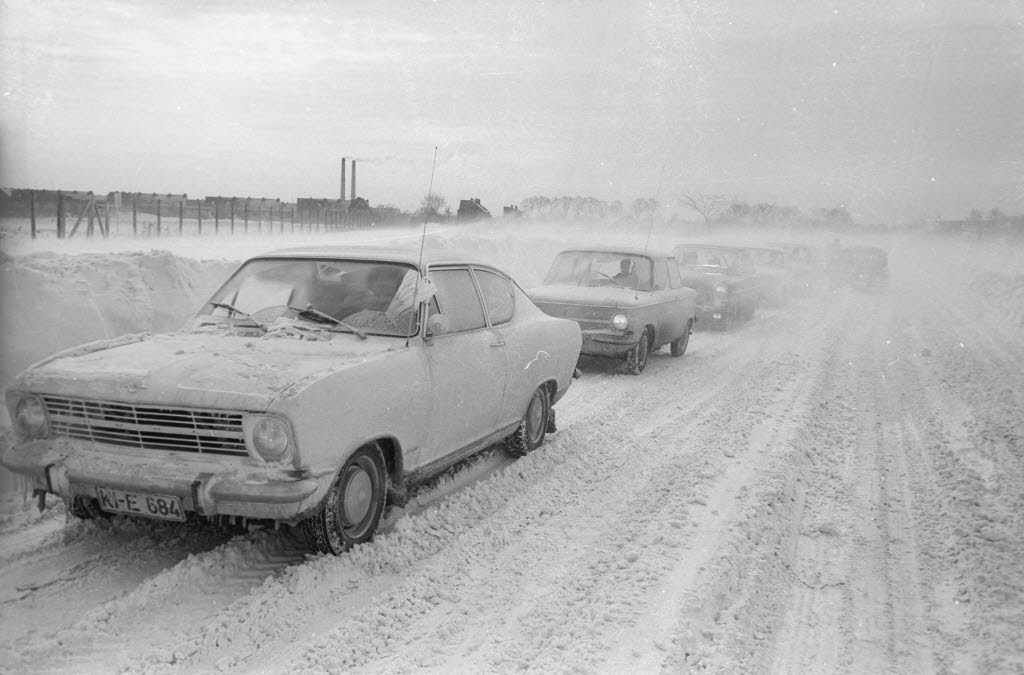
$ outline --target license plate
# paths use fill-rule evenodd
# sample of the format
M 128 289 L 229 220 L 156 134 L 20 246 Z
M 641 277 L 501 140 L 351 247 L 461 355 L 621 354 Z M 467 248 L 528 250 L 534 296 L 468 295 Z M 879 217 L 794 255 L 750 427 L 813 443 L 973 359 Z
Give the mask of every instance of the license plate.
M 185 516 L 181 504 L 180 498 L 173 496 L 115 490 L 101 487 L 97 489 L 99 504 L 104 511 L 176 521 L 185 521 Z

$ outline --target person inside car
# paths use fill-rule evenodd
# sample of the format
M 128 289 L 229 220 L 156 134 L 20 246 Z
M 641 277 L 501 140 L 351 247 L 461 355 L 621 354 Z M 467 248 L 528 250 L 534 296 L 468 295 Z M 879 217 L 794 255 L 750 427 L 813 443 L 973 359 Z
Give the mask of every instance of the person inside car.
M 623 258 L 620 262 L 620 272 L 612 278 L 620 285 L 627 288 L 632 287 L 637 283 L 637 276 L 635 271 L 635 267 L 632 260 L 628 258 Z

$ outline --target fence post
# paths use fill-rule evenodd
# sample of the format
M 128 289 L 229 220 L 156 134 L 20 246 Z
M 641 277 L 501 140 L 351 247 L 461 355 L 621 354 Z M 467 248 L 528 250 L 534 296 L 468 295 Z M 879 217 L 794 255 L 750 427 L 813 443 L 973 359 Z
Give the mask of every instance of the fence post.
M 90 191 L 90 201 L 85 207 L 88 214 L 88 220 L 86 234 L 87 238 L 91 239 L 93 235 L 94 225 L 94 217 L 93 213 L 94 199 Z
M 197 233 L 200 237 L 202 234 L 202 201 L 197 198 Z
M 62 192 L 58 190 L 57 193 L 57 235 L 58 239 L 64 239 L 63 207 L 63 197 Z
M 35 239 L 37 235 L 36 216 L 36 205 L 35 192 L 34 190 L 30 192 L 30 226 L 31 238 Z
M 179 201 L 179 236 L 183 236 L 183 224 L 184 208 L 184 204 L 185 200 L 183 199 Z

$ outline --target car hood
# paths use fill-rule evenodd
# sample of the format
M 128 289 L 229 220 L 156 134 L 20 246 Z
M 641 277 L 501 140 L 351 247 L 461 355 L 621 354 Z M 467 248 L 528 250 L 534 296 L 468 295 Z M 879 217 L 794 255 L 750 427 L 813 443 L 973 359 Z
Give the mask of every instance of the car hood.
M 337 334 L 329 341 L 265 339 L 223 335 L 181 333 L 158 335 L 144 334 L 91 343 L 59 353 L 31 367 L 19 377 L 18 386 L 37 392 L 64 396 L 138 403 L 156 403 L 189 406 L 265 411 L 276 398 L 292 386 L 316 380 L 404 346 L 403 339 L 372 337 L 364 341 L 352 334 Z
M 528 294 L 536 304 L 563 304 L 623 308 L 633 307 L 647 303 L 650 292 L 623 288 L 609 287 L 592 287 L 562 284 L 551 284 L 529 289 Z

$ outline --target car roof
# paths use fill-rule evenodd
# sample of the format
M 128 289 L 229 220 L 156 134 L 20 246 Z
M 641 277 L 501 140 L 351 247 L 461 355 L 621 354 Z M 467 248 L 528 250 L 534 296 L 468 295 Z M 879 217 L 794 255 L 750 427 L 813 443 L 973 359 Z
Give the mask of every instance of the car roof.
M 646 257 L 655 258 L 670 258 L 674 256 L 670 253 L 659 250 L 644 249 L 639 247 L 622 246 L 622 247 L 599 245 L 597 246 L 590 246 L 576 247 L 563 250 L 559 253 L 578 252 L 603 253 L 609 253 L 617 255 Z
M 277 258 L 286 257 L 315 259 L 320 258 L 398 262 L 418 266 L 421 259 L 421 251 L 414 247 L 404 248 L 363 246 L 336 244 L 294 247 L 278 249 L 259 254 L 251 258 Z M 428 266 L 439 266 L 447 264 L 471 264 L 499 269 L 496 266 L 471 253 L 448 249 L 442 251 L 428 248 L 422 252 L 422 263 Z

